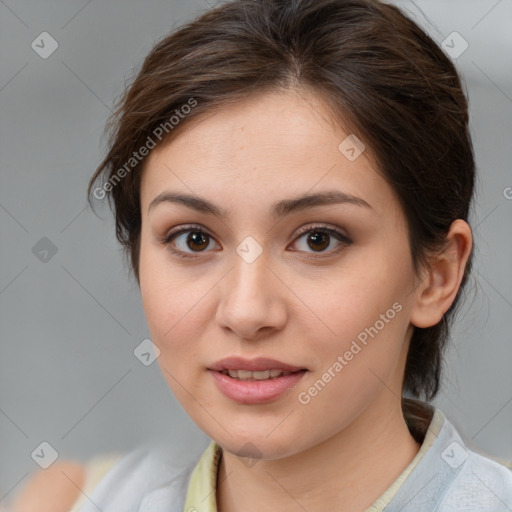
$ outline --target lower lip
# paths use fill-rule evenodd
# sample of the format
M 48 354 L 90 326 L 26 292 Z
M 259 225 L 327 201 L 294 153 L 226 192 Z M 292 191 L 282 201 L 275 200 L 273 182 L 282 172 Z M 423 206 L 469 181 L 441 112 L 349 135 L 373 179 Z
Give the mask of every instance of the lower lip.
M 227 375 L 217 371 L 209 370 L 217 386 L 222 393 L 229 398 L 241 404 L 259 404 L 269 402 L 275 400 L 297 385 L 306 372 L 305 370 L 272 379 L 257 381 L 245 381 L 232 378 Z

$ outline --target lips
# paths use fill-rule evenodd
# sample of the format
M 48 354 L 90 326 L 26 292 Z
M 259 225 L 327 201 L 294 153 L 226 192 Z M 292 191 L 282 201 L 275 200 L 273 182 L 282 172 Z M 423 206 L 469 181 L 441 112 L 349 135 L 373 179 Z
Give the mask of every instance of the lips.
M 280 361 L 268 358 L 260 358 L 249 360 L 237 357 L 230 357 L 218 361 L 208 368 L 218 389 L 228 398 L 242 404 L 260 404 L 276 400 L 288 391 L 296 386 L 303 376 L 307 373 L 307 369 L 287 364 Z
M 268 370 L 253 371 L 245 370 L 225 370 L 220 372 L 232 378 L 239 380 L 249 381 L 260 380 L 265 380 L 277 378 L 283 376 L 289 375 L 293 372 L 288 372 L 277 369 L 272 369 Z
M 208 368 L 211 370 L 223 372 L 231 370 L 244 370 L 252 372 L 271 370 L 279 370 L 283 372 L 290 372 L 290 373 L 302 370 L 305 370 L 305 368 L 290 365 L 274 359 L 266 358 L 258 358 L 250 360 L 238 357 L 228 357 L 218 361 Z

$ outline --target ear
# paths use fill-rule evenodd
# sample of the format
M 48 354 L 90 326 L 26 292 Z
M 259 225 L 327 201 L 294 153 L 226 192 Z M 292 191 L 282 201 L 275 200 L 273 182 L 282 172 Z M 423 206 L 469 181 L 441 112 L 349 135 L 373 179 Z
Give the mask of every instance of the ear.
M 430 327 L 438 323 L 454 301 L 464 274 L 465 267 L 471 253 L 472 239 L 471 229 L 467 223 L 461 219 L 457 219 L 451 224 L 450 229 L 446 236 L 446 245 L 432 257 L 431 262 L 420 285 L 415 289 L 416 300 L 411 313 L 411 322 L 414 326 L 422 328 Z

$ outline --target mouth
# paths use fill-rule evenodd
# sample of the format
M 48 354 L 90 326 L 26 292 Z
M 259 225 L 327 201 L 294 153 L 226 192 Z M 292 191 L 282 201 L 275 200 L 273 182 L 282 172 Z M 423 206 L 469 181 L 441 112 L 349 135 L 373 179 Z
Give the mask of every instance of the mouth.
M 230 370 L 220 371 L 210 371 L 214 382 L 220 392 L 229 399 L 240 404 L 251 405 L 263 404 L 275 401 L 288 394 L 291 390 L 297 386 L 307 372 L 307 370 L 299 370 L 292 372 L 278 370 L 279 375 L 274 377 L 270 377 L 271 370 L 263 371 Z M 268 378 L 254 378 L 254 374 L 264 377 L 268 374 Z M 237 374 L 233 378 L 230 374 Z M 239 378 L 241 372 L 243 378 Z
M 242 404 L 262 404 L 276 400 L 295 387 L 308 371 L 307 369 L 292 365 L 268 358 L 261 358 L 249 360 L 236 357 L 230 357 L 217 362 L 208 368 L 218 389 L 228 398 Z
M 307 369 L 305 368 L 288 364 L 275 359 L 265 357 L 261 357 L 253 359 L 246 359 L 236 356 L 232 356 L 220 360 L 208 367 L 209 370 L 221 372 L 226 372 L 233 378 L 239 378 L 246 381 L 250 377 L 258 380 L 278 377 L 282 373 L 286 374 Z
M 248 381 L 253 381 L 272 380 L 281 377 L 289 375 L 296 372 L 285 371 L 278 369 L 271 369 L 269 370 L 258 371 L 240 370 L 223 370 L 219 372 L 223 374 L 227 375 L 232 378 L 237 380 Z M 301 371 L 306 371 L 304 370 L 298 370 Z

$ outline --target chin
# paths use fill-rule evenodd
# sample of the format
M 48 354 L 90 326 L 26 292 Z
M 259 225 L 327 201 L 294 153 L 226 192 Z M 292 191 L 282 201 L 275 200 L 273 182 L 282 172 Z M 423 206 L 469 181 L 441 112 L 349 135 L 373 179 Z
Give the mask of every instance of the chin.
M 295 454 L 305 449 L 297 443 L 298 436 L 284 431 L 279 436 L 274 433 L 268 436 L 266 431 L 256 429 L 254 432 L 248 431 L 242 432 L 230 431 L 231 436 L 225 432 L 219 433 L 218 431 L 208 435 L 213 439 L 226 451 L 237 456 L 257 460 L 272 460 L 281 459 Z

